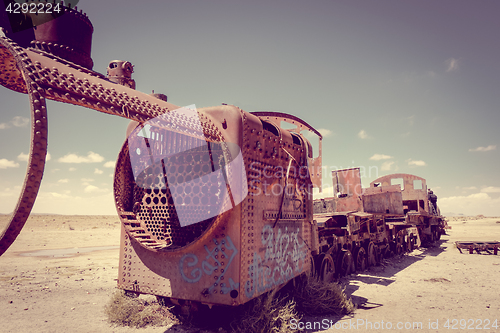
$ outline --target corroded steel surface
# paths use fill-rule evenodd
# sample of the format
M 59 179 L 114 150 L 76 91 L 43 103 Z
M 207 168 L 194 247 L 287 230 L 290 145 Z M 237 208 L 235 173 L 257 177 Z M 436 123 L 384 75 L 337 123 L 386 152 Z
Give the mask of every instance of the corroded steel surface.
M 43 51 L 34 49 L 24 49 L 8 38 L 0 37 L 0 83 L 4 86 L 15 91 L 28 94 L 30 99 L 32 112 L 32 140 L 27 174 L 19 200 L 9 226 L 5 231 L 0 242 L 0 248 L 1 254 L 7 249 L 20 231 L 30 212 L 38 191 L 43 172 L 47 147 L 47 122 L 45 102 L 45 98 L 86 107 L 94 110 L 127 118 L 142 122 L 179 107 L 148 95 L 110 82 L 102 75 Z
M 314 217 L 318 224 L 319 241 L 320 253 L 318 259 L 328 254 L 337 262 L 337 274 L 346 274 L 349 270 L 346 256 L 352 255 L 352 266 L 357 270 L 362 270 L 368 266 L 378 264 L 382 257 L 409 252 L 425 243 L 429 245 L 438 240 L 446 227 L 446 221 L 439 213 L 437 206 L 437 197 L 431 192 L 427 193 L 427 187 L 425 179 L 414 175 L 404 174 L 394 174 L 381 177 L 372 182 L 369 188 L 361 188 L 360 167 L 332 171 L 333 188 L 334 197 L 316 200 L 313 205 L 315 213 Z
M 468 250 L 469 254 L 473 254 L 475 252 L 481 255 L 481 252 L 485 252 L 491 254 L 497 255 L 500 248 L 500 242 L 496 241 L 485 242 L 483 241 L 458 241 L 454 243 L 461 254 L 463 249 Z
M 287 130 L 291 133 L 299 134 L 304 131 L 309 131 L 316 135 L 319 139 L 317 157 L 313 157 L 313 150 L 311 145 L 308 140 L 304 140 L 302 135 L 301 137 L 304 143 L 307 154 L 308 164 L 311 180 L 313 185 L 321 190 L 322 188 L 322 135 L 315 129 L 303 120 L 294 116 L 277 112 L 251 112 L 261 118 L 271 122 L 276 126 L 281 127 L 283 122 L 296 126 L 297 127 Z
M 310 269 L 310 251 L 316 242 L 310 202 L 311 178 L 306 162 L 305 138 L 301 135 L 294 141 L 290 132 L 233 106 L 218 107 L 198 109 L 198 113 L 210 116 L 214 121 L 203 132 L 219 133 L 210 139 L 212 149 L 210 155 L 198 142 L 205 142 L 206 138 L 171 132 L 171 129 L 151 129 L 148 138 L 151 149 L 165 147 L 161 143 L 165 138 L 176 143 L 174 154 L 165 151 L 157 153 L 165 168 L 158 163 L 146 174 L 144 182 L 134 181 L 133 164 L 129 161 L 137 148 L 130 139 L 126 142 L 118 159 L 116 174 L 125 178 L 115 178 L 115 192 L 118 210 L 124 224 L 118 287 L 138 292 L 210 304 L 238 305 L 285 283 L 292 278 Z M 211 159 L 221 159 L 234 162 L 241 153 L 244 168 L 230 164 L 225 175 L 230 190 L 225 202 L 220 202 L 221 212 L 201 221 L 200 214 L 209 204 L 210 197 L 201 192 L 204 187 L 208 192 L 223 180 L 213 171 Z M 239 196 L 233 181 L 245 178 L 245 195 Z M 184 208 L 189 212 L 185 218 L 190 224 L 182 227 L 181 215 Z M 173 205 L 175 195 L 181 197 L 184 206 Z M 187 184 L 186 175 L 197 182 Z M 177 179 L 173 193 L 172 178 Z M 231 209 L 224 209 L 227 204 Z
M 167 297 L 180 304 L 240 305 L 266 292 L 280 287 L 301 273 L 314 271 L 325 281 L 379 263 L 383 256 L 410 251 L 425 241 L 432 242 L 439 239 L 444 222 L 436 205 L 437 197 L 427 190 L 425 179 L 413 175 L 399 174 L 382 177 L 373 182 L 368 189 L 361 189 L 360 168 L 333 171 L 335 198 L 313 203 L 312 189 L 321 188 L 322 168 L 322 138 L 320 133 L 304 121 L 292 115 L 273 112 L 246 112 L 234 106 L 226 105 L 197 109 L 193 106 L 181 108 L 168 102 L 165 94 L 146 94 L 136 90 L 132 64 L 122 60 L 111 60 L 106 76 L 91 70 L 93 62 L 90 56 L 92 26 L 85 14 L 66 8 L 65 20 L 55 19 L 35 33 L 30 48 L 23 48 L 7 37 L 0 37 L 0 84 L 15 91 L 28 94 L 31 106 L 32 138 L 27 173 L 22 192 L 9 225 L 0 240 L 0 255 L 10 246 L 22 228 L 31 210 L 40 185 L 47 151 L 47 122 L 45 98 L 76 105 L 132 120 L 127 130 L 127 137 L 119 153 L 114 176 L 114 194 L 117 211 L 122 223 L 118 287 L 129 291 Z M 311 133 L 317 136 L 319 152 L 315 155 L 307 137 Z M 79 27 L 77 35 L 58 33 L 71 27 Z M 402 178 L 403 188 L 391 184 L 391 178 Z M 313 215 L 316 208 L 323 214 Z
M 32 65 L 31 60 L 25 50 L 6 38 L 0 37 L 0 83 L 16 91 L 27 93 L 29 97 L 31 109 L 31 140 L 30 151 L 26 175 L 18 202 L 10 218 L 9 224 L 0 237 L 0 255 L 4 253 L 14 241 L 20 232 L 26 221 L 30 213 L 36 198 L 40 185 L 43 173 L 47 151 L 47 119 L 44 89 L 34 80 L 29 71 L 28 66 Z M 16 67 L 16 63 L 26 65 Z
M 280 287 L 292 278 L 312 269 L 312 254 L 317 253 L 318 233 L 312 210 L 312 187 L 321 187 L 321 150 L 315 158 L 310 143 L 302 133 L 307 130 L 318 136 L 320 150 L 322 135 L 301 119 L 282 113 L 263 112 L 252 114 L 228 105 L 198 109 L 190 107 L 181 108 L 168 102 L 164 94 L 146 94 L 136 90 L 132 77 L 133 67 L 128 61 L 111 60 L 106 76 L 91 70 L 90 47 L 91 25 L 84 14 L 69 9 L 68 24 L 84 25 L 82 45 L 76 45 L 73 36 L 52 35 L 54 29 L 68 28 L 66 23 L 54 20 L 47 29 L 41 29 L 29 48 L 22 48 L 9 38 L 0 37 L 0 83 L 7 88 L 29 95 L 32 107 L 32 144 L 25 185 L 9 227 L 2 236 L 0 250 L 5 251 L 14 240 L 29 215 L 39 188 L 46 154 L 47 140 L 46 98 L 80 106 L 132 120 L 117 161 L 114 180 L 114 192 L 117 211 L 122 223 L 118 286 L 123 289 L 191 302 L 234 305 L 241 304 L 267 291 Z M 282 128 L 282 121 L 296 126 L 291 129 Z M 50 41 L 55 36 L 60 39 Z
M 397 186 L 390 181 L 395 180 L 402 180 L 401 190 L 403 202 L 407 201 L 411 201 L 417 203 L 412 207 L 407 207 L 411 210 L 414 210 L 422 212 L 429 212 L 428 198 L 426 181 L 424 178 L 413 175 L 407 174 L 392 174 L 386 176 L 380 177 L 370 183 L 370 188 L 376 187 L 375 184 L 381 184 L 377 186 L 379 186 L 383 188 L 389 186 Z M 420 184 L 420 188 L 417 188 L 416 184 Z

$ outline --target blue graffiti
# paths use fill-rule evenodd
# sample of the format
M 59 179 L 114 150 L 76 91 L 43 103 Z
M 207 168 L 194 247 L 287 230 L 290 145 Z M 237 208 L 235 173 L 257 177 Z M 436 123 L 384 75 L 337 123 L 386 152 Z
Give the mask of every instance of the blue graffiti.
M 207 254 L 201 265 L 201 269 L 197 266 L 199 261 L 197 256 L 191 253 L 185 254 L 181 259 L 179 263 L 179 267 L 182 278 L 187 282 L 192 283 L 198 282 L 204 274 L 210 276 L 215 272 L 216 274 L 220 269 L 220 275 L 218 275 L 216 281 L 208 289 L 209 293 L 213 291 L 216 285 L 220 284 L 221 290 L 224 294 L 228 294 L 231 290 L 239 288 L 239 283 L 235 283 L 231 277 L 228 281 L 229 286 L 220 282 L 222 281 L 238 251 L 234 245 L 230 237 L 228 235 L 220 241 L 214 239 L 212 240 L 215 245 L 211 250 L 206 244 L 204 248 Z M 225 265 L 219 260 L 223 258 L 230 258 Z M 190 270 L 188 274 L 185 273 Z M 230 256 L 227 255 L 231 252 Z
M 180 264 L 180 268 L 181 274 L 185 281 L 192 283 L 198 282 L 203 274 L 199 268 L 195 268 L 191 271 L 190 276 L 191 274 L 192 278 L 187 277 L 184 273 L 184 263 L 185 261 L 190 259 L 192 261 L 187 262 L 187 267 L 191 267 L 195 266 L 198 262 L 198 258 L 193 254 L 189 253 L 185 255 L 181 258 Z
M 245 291 L 247 297 L 252 297 L 256 292 L 261 293 L 273 287 L 284 283 L 301 273 L 308 253 L 305 242 L 299 242 L 299 237 L 300 227 L 293 231 L 289 232 L 286 226 L 283 232 L 282 229 L 278 229 L 276 235 L 274 230 L 269 224 L 263 228 L 261 240 L 262 244 L 265 248 L 264 259 L 255 251 L 253 257 L 253 262 L 249 267 L 248 273 L 250 280 L 247 281 Z

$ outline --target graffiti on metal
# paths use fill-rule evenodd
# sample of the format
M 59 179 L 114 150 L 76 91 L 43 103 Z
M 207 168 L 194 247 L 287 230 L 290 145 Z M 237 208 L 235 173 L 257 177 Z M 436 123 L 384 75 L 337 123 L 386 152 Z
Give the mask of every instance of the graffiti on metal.
M 247 283 L 245 291 L 247 297 L 251 297 L 256 293 L 260 293 L 286 282 L 302 272 L 304 263 L 308 253 L 307 246 L 303 240 L 299 241 L 300 228 L 298 226 L 295 231 L 289 231 L 288 227 L 280 228 L 274 228 L 270 225 L 266 225 L 263 229 L 261 240 L 262 244 L 265 248 L 264 258 L 255 251 L 253 257 L 253 263 L 249 266 L 248 271 L 250 279 Z
M 198 282 L 204 274 L 208 276 L 214 276 L 215 282 L 208 288 L 208 292 L 212 292 L 216 286 L 220 285 L 221 291 L 225 294 L 234 289 L 238 289 L 240 283 L 236 283 L 230 277 L 228 280 L 229 287 L 223 282 L 225 275 L 238 252 L 237 248 L 236 248 L 228 235 L 223 240 L 212 239 L 215 246 L 211 249 L 206 245 L 204 247 L 207 254 L 204 260 L 198 265 L 199 261 L 198 257 L 192 253 L 185 254 L 180 260 L 179 267 L 182 278 L 187 282 L 194 283 Z M 226 265 L 225 263 L 225 259 L 228 258 Z

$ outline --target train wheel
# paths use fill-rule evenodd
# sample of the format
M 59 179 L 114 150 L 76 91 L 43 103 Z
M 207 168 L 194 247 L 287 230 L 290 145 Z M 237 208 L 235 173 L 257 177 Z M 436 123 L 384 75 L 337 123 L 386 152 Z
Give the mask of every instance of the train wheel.
M 395 255 L 397 247 L 397 244 L 396 243 L 391 241 L 389 244 L 388 253 L 387 257 L 393 257 Z
M 378 253 L 374 243 L 372 242 L 370 242 L 368 246 L 368 251 L 367 253 L 368 257 L 367 261 L 368 263 L 368 267 L 377 265 L 379 262 Z
M 396 246 L 396 254 L 399 255 L 403 254 L 404 250 L 403 245 L 399 243 Z
M 431 246 L 435 241 L 436 240 L 435 237 L 435 232 L 433 231 L 432 230 L 430 235 L 429 236 Z
M 323 282 L 329 282 L 333 281 L 335 274 L 335 264 L 333 259 L 331 255 L 327 254 L 324 255 L 321 265 L 320 277 Z
M 322 253 L 317 256 L 312 261 L 311 265 L 315 267 L 311 270 L 311 277 L 314 277 L 319 280 L 321 277 L 321 269 L 323 260 L 325 256 L 325 253 Z
M 410 234 L 410 235 L 407 247 L 408 247 L 408 251 L 409 253 L 413 252 L 415 246 L 414 245 L 415 241 L 415 237 L 412 235 L 414 234 Z
M 435 235 L 434 237 L 435 241 L 439 241 L 441 237 L 441 233 L 439 229 L 436 229 L 435 231 Z
M 361 272 L 365 270 L 367 267 L 367 263 L 366 252 L 364 248 L 360 247 L 355 250 L 354 255 L 355 264 L 355 268 L 357 272 Z
M 339 256 L 337 265 L 338 269 L 337 269 L 339 277 L 341 277 L 351 273 L 353 264 L 353 260 L 351 252 L 348 250 L 344 250 Z
M 310 277 L 314 277 L 318 275 L 317 274 L 316 270 L 317 264 L 316 265 L 314 256 L 310 256 L 309 261 L 310 259 L 310 269 L 308 273 L 308 274 Z

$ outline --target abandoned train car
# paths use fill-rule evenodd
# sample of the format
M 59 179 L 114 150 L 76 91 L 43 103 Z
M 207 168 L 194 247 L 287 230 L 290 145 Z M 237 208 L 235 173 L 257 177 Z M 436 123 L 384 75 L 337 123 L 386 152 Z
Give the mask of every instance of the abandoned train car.
M 303 120 L 288 114 L 272 112 L 246 112 L 234 106 L 224 105 L 206 108 L 180 107 L 169 102 L 164 94 L 146 94 L 135 89 L 132 64 L 126 61 L 112 60 L 105 75 L 94 71 L 90 55 L 93 27 L 85 13 L 61 5 L 64 14 L 44 18 L 42 13 L 37 19 L 46 21 L 21 39 L 7 29 L 0 37 L 0 84 L 11 90 L 28 95 L 31 109 L 31 144 L 26 176 L 18 203 L 0 240 L 0 255 L 12 244 L 29 216 L 37 195 L 45 166 L 48 132 L 46 99 L 75 105 L 132 120 L 126 131 L 126 139 L 119 153 L 114 176 L 114 195 L 122 230 L 120 248 L 118 286 L 127 291 L 166 297 L 178 303 L 236 306 L 283 285 L 303 273 L 314 272 L 326 280 L 377 264 L 382 256 L 410 250 L 422 242 L 432 242 L 440 237 L 445 223 L 423 178 L 404 174 L 381 177 L 362 190 L 358 169 L 338 170 L 333 173 L 335 196 L 329 200 L 313 201 L 312 188 L 321 188 L 322 168 L 321 134 Z M 318 137 L 318 152 L 314 152 L 308 134 Z M 402 187 L 392 183 L 391 176 L 403 179 Z

